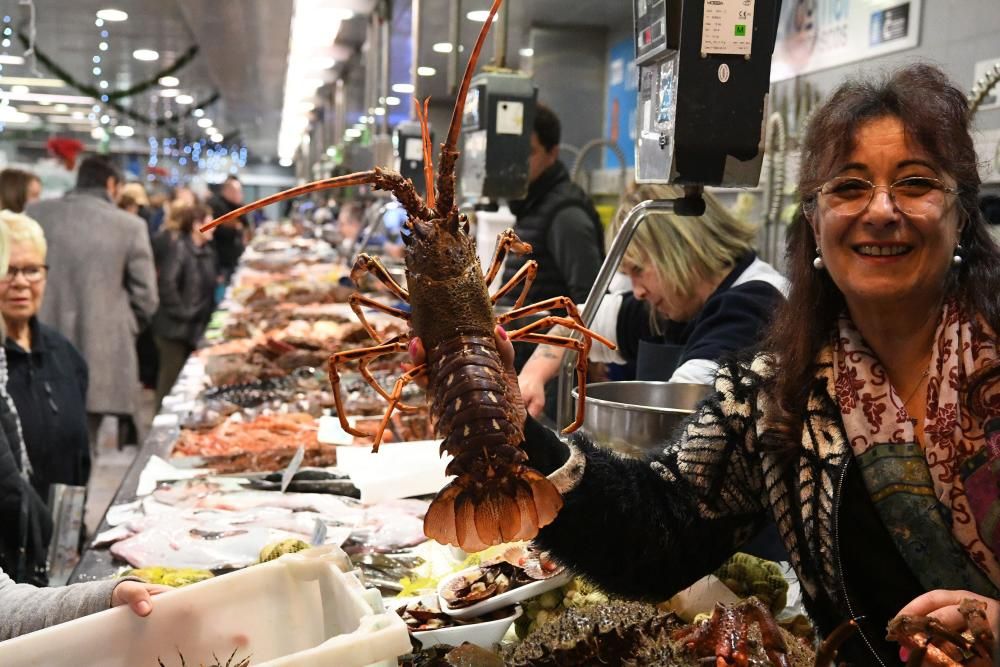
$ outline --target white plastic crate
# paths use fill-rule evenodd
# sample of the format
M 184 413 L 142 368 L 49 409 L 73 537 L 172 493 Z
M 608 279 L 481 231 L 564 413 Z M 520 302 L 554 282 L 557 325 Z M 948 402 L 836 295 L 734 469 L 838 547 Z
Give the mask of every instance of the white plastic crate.
M 253 667 L 361 667 L 367 665 L 397 665 L 397 657 L 411 650 L 405 623 L 392 611 L 384 611 L 378 590 L 365 590 L 355 576 L 342 570 L 351 564 L 341 550 L 330 546 L 312 549 L 156 596 L 152 615 L 141 619 L 126 608 L 115 608 L 0 643 L 0 665 L 7 667 L 29 666 L 64 667 L 157 667 L 159 658 L 167 667 L 180 666 L 179 650 L 187 665 L 214 664 L 213 652 L 223 663 L 237 647 L 236 659 L 250 656 Z

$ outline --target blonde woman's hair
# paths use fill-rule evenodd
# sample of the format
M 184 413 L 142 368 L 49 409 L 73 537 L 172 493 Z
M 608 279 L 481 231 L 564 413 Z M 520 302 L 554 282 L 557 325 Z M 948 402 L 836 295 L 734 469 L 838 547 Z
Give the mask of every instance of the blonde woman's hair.
M 0 213 L 0 223 L 5 232 L 5 241 L 3 253 L 4 259 L 3 263 L 4 273 L 6 273 L 7 262 L 9 258 L 9 246 L 14 243 L 25 242 L 31 243 L 41 255 L 43 262 L 47 254 L 47 244 L 43 230 L 39 223 L 29 216 L 3 209 Z
M 666 212 L 652 212 L 639 226 L 624 255 L 623 261 L 634 266 L 652 266 L 663 285 L 674 286 L 684 295 L 691 295 L 698 281 L 717 276 L 727 269 L 731 269 L 744 254 L 753 249 L 757 231 L 754 225 L 741 221 L 728 212 L 714 195 L 705 192 L 706 211 L 704 215 L 696 217 L 680 216 Z M 653 199 L 675 199 L 683 196 L 682 188 L 666 185 L 642 185 L 633 188 L 625 197 L 614 218 L 607 238 L 610 242 L 621 227 L 628 212 L 642 201 Z

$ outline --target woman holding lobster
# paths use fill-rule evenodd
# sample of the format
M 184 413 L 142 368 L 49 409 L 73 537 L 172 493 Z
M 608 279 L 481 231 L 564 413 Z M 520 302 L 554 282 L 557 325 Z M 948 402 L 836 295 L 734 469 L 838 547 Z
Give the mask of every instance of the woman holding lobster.
M 759 351 L 750 358 L 722 363 L 711 394 L 676 440 L 644 461 L 622 459 L 578 436 L 569 447 L 528 417 L 523 428 L 529 464 L 555 480 L 565 502 L 557 517 L 536 538 L 540 545 L 611 592 L 635 598 L 662 600 L 715 569 L 769 517 L 775 520 L 801 584 L 808 611 L 824 635 L 848 618 L 859 619 L 859 631 L 842 646 L 840 658 L 853 665 L 893 664 L 899 647 L 885 640 L 887 622 L 899 614 L 930 614 L 949 627 L 965 629 L 958 602 L 968 598 L 983 602 L 995 637 L 1000 626 L 1000 529 L 993 517 L 1000 506 L 1000 348 L 1000 250 L 987 232 L 977 206 L 980 185 L 965 96 L 934 67 L 913 64 L 878 82 L 845 82 L 816 113 L 804 138 L 799 185 L 802 207 L 789 239 L 790 292 Z M 505 332 L 496 336 L 502 355 L 512 357 Z M 410 353 L 420 362 L 423 348 L 415 340 Z M 508 366 L 508 382 L 516 392 L 517 382 Z

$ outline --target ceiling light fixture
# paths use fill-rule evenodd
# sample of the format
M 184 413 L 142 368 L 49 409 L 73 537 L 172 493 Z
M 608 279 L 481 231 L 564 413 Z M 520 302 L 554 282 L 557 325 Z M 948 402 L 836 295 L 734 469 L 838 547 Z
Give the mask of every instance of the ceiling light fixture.
M 391 91 L 401 94 L 411 94 L 414 92 L 415 88 L 413 84 L 405 83 L 396 83 L 391 86 Z
M 196 108 L 192 113 L 193 116 L 197 118 L 201 118 L 204 114 L 204 110 L 200 108 Z
M 220 133 L 213 133 L 210 138 L 213 142 L 217 143 L 221 143 L 224 139 L 224 136 Z
M 522 48 L 519 50 L 519 54 L 524 57 L 534 57 L 534 49 L 529 47 L 527 48 Z
M 350 128 L 345 131 L 345 136 L 351 138 L 358 138 L 362 136 L 362 130 L 354 128 Z
M 432 67 L 426 66 L 421 66 L 417 68 L 417 75 L 427 77 L 436 75 L 436 69 Z
M 118 22 L 127 20 L 128 16 L 127 12 L 121 10 L 110 8 L 97 11 L 96 17 L 105 21 Z
M 385 104 L 388 106 L 398 106 L 401 102 L 400 98 L 393 96 L 389 96 L 385 98 Z
M 279 166 L 286 167 L 290 167 L 294 164 L 292 158 L 283 157 L 279 159 Z
M 484 23 L 488 18 L 490 13 L 489 10 L 475 10 L 467 13 L 467 19 L 476 22 Z M 497 15 L 494 15 L 493 22 L 497 20 Z
M 452 43 L 448 42 L 441 42 L 433 44 L 432 49 L 434 52 L 447 54 L 452 52 L 454 48 Z
M 101 127 L 94 127 L 91 133 L 91 137 L 96 140 L 100 141 L 104 139 L 106 135 L 105 130 Z
M 157 51 L 149 49 L 138 49 L 133 51 L 133 57 L 138 60 L 143 61 L 155 61 L 159 59 L 159 54 Z
M 25 77 L 16 77 L 0 76 L 0 85 L 12 86 L 19 85 L 25 85 L 35 87 L 62 87 L 66 85 L 64 81 L 60 79 Z
M 15 85 L 10 88 L 12 93 L 19 94 L 26 94 L 30 92 L 30 88 L 26 85 Z
M 384 116 L 386 112 L 385 108 L 383 107 L 377 107 L 373 109 L 373 112 L 375 116 Z
M 169 88 L 173 88 L 179 86 L 179 78 L 172 76 L 166 76 L 159 78 L 158 83 L 162 86 Z
M 119 125 L 114 128 L 114 134 L 118 136 L 123 138 L 127 138 L 133 136 L 135 132 L 134 128 L 127 126 Z
M 191 95 L 185 94 L 180 94 L 175 97 L 176 104 L 188 105 L 193 103 L 194 99 Z
M 302 101 L 311 101 L 317 89 L 325 84 L 326 80 L 313 78 L 319 73 L 333 65 L 331 55 L 336 56 L 334 43 L 343 21 L 354 18 L 354 12 L 343 7 L 343 0 L 294 0 L 288 47 L 288 54 L 281 122 L 278 139 L 278 157 L 290 162 L 305 139 L 305 132 L 310 122 L 309 113 L 302 105 Z
M 207 128 L 213 126 L 213 121 L 208 118 L 200 118 L 197 122 L 198 127 Z
M 0 64 L 5 65 L 20 65 L 24 64 L 24 58 L 20 56 L 16 56 L 7 54 L 0 54 Z
M 170 98 L 178 96 L 180 91 L 175 88 L 167 88 L 159 90 L 159 96 L 166 98 Z

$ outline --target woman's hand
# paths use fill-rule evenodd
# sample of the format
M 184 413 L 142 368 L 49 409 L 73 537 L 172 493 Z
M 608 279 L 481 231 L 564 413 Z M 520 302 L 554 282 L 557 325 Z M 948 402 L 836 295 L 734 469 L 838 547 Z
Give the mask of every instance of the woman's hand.
M 963 599 L 976 599 L 986 603 L 986 615 L 995 640 L 1000 637 L 1000 601 L 963 590 L 932 590 L 918 597 L 901 609 L 897 616 L 907 615 L 912 616 L 929 616 L 935 618 L 948 628 L 960 633 L 967 629 L 967 622 L 957 608 Z M 991 660 L 969 663 L 986 667 L 993 664 Z M 908 651 L 917 647 L 904 645 L 904 649 Z M 994 643 L 993 650 L 998 650 Z
M 543 412 L 545 405 L 545 380 L 533 373 L 526 367 L 517 378 L 520 392 L 523 402 L 528 413 L 533 417 L 537 417 Z
M 128 605 L 136 615 L 143 617 L 148 616 L 152 610 L 151 596 L 171 590 L 171 587 L 132 581 L 123 581 L 112 590 L 111 607 Z
M 505 378 L 507 385 L 508 395 L 515 408 L 515 420 L 518 426 L 523 427 L 527 414 L 518 384 L 518 378 L 514 370 L 514 350 L 506 332 L 499 324 L 494 331 L 494 338 L 496 346 L 505 370 Z M 407 349 L 411 359 L 416 366 L 426 362 L 426 354 L 422 342 L 419 338 L 412 338 Z

